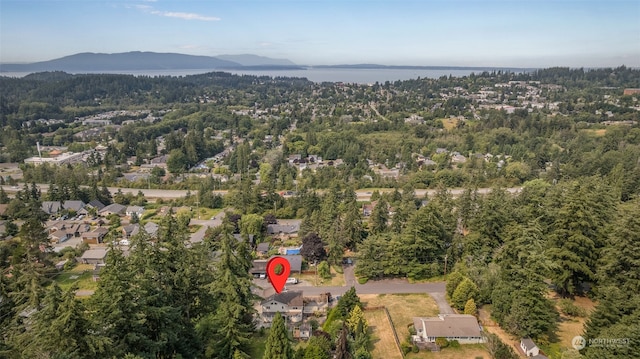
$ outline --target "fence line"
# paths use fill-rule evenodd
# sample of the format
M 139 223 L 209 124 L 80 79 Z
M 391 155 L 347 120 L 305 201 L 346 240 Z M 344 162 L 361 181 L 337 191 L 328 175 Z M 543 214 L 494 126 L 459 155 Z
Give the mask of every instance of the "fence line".
M 397 347 L 400 353 L 402 358 L 405 358 L 405 354 L 400 345 L 400 343 L 394 324 L 388 311 L 386 307 L 384 306 L 382 307 L 384 311 L 385 312 L 391 326 L 394 337 L 396 344 Z

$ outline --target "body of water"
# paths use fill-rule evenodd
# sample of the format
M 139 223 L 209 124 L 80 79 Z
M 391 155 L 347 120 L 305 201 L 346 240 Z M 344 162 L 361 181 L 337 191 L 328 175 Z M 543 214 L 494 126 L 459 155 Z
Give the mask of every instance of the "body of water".
M 380 83 L 421 78 L 437 78 L 450 75 L 456 77 L 468 76 L 472 73 L 481 73 L 485 69 L 391 69 L 387 68 L 375 69 L 320 68 L 309 68 L 297 70 L 207 70 L 200 69 L 190 70 L 149 70 L 82 72 L 84 73 L 128 74 L 138 76 L 183 76 L 199 74 L 210 72 L 221 71 L 239 75 L 248 75 L 278 77 L 294 77 L 305 78 L 314 82 L 337 82 L 367 84 Z M 15 77 L 24 77 L 30 72 L 0 72 L 0 76 Z M 524 70 L 510 70 L 516 72 L 521 72 Z M 487 68 L 486 71 L 493 71 L 494 69 Z

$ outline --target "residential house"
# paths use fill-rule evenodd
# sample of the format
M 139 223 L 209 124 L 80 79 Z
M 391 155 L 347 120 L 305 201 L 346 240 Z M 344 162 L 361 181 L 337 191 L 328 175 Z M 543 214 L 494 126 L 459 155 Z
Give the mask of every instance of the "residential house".
M 121 215 L 125 213 L 126 207 L 123 205 L 115 203 L 114 203 L 105 207 L 98 212 L 101 216 L 106 217 L 112 214 Z
M 41 209 L 47 214 L 50 215 L 54 215 L 58 213 L 62 208 L 60 201 L 43 201 L 41 205 Z
M 257 254 L 262 255 L 266 255 L 269 249 L 270 245 L 270 243 L 268 242 L 258 243 L 256 250 Z
M 265 277 L 266 275 L 266 268 L 268 260 L 253 260 L 252 263 L 252 267 L 249 272 L 249 273 L 255 277 Z
M 103 203 L 96 199 L 94 199 L 87 204 L 87 207 L 94 208 L 96 211 L 97 212 L 104 208 L 105 206 Z
M 276 224 L 267 224 L 267 234 L 282 237 L 296 237 L 300 228 L 301 220 L 282 220 L 278 219 Z
M 303 323 L 293 329 L 293 336 L 295 339 L 299 339 L 306 340 L 310 338 L 312 334 L 312 328 L 310 324 L 306 323 Z
M 58 230 L 54 232 L 49 234 L 50 241 L 56 244 L 62 243 L 66 241 L 72 237 L 67 231 L 68 230 Z
M 301 255 L 283 255 L 279 257 L 282 257 L 286 259 L 287 259 L 290 265 L 290 272 L 293 273 L 301 273 L 302 267 L 302 261 L 303 259 Z
M 83 233 L 82 236 L 81 234 L 83 243 L 92 244 L 97 244 L 102 243 L 104 238 L 108 232 L 108 229 L 103 227 L 98 227 L 92 231 Z
M 520 344 L 520 348 L 525 355 L 526 356 L 531 358 L 540 359 L 546 359 L 547 357 L 542 354 L 540 354 L 540 350 L 531 338 L 525 337 L 521 339 Z
M 271 323 L 277 312 L 280 312 L 285 318 L 287 323 L 300 323 L 303 319 L 303 310 L 304 304 L 302 291 L 288 291 L 277 294 L 271 296 L 261 302 L 261 318 L 264 323 Z
M 140 224 L 131 224 L 123 226 L 122 231 L 123 229 L 123 236 L 126 240 L 140 233 L 141 229 L 143 227 L 144 232 L 152 238 L 157 237 L 157 233 L 160 226 L 153 222 L 148 222 L 141 228 Z
M 84 208 L 86 204 L 82 201 L 78 200 L 70 200 L 68 201 L 64 201 L 62 202 L 62 206 L 65 210 L 74 212 L 77 214 L 82 214 L 86 215 L 88 213 L 86 209 Z
M 455 340 L 462 344 L 476 344 L 484 342 L 480 326 L 477 321 L 476 317 L 472 315 L 450 314 L 440 314 L 436 317 L 413 317 L 413 323 L 416 333 L 413 337 L 414 343 L 435 343 L 436 338 L 441 337 L 451 340 Z
M 78 200 L 71 200 L 67 201 L 43 201 L 41 205 L 41 209 L 46 213 L 50 215 L 55 215 L 59 212 L 63 210 L 72 211 L 78 214 L 87 214 L 87 210 L 85 208 L 85 202 Z
M 257 277 L 257 276 L 266 275 L 266 268 L 268 261 L 277 256 L 273 256 L 268 259 L 256 260 L 252 260 L 252 267 L 250 270 L 250 274 Z M 277 257 L 282 257 L 288 260 L 290 265 L 290 273 L 301 273 L 302 265 L 302 255 L 283 255 Z
M 139 219 L 142 215 L 144 211 L 144 208 L 139 206 L 135 206 L 133 205 L 131 206 L 127 206 L 125 212 L 126 216 L 131 217 L 135 214 Z
M 467 158 L 458 152 L 453 152 L 451 158 L 451 162 L 454 163 L 465 163 L 467 160 Z
M 105 265 L 105 259 L 109 248 L 97 248 L 95 249 L 90 249 L 84 252 L 80 258 L 82 264 Z

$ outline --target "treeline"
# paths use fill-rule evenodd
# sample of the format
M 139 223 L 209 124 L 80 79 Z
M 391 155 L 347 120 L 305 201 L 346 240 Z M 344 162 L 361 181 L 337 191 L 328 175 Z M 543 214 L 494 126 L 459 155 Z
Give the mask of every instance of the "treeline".
M 638 252 L 640 204 L 636 198 L 626 203 L 619 202 L 620 187 L 616 187 L 614 178 L 586 177 L 573 181 L 562 181 L 554 185 L 538 180 L 525 183 L 521 193 L 515 197 L 498 188 L 483 196 L 469 190 L 455 200 L 440 194 L 417 210 L 409 197 L 404 201 L 390 201 L 396 213 L 393 217 L 386 217 L 387 211 L 374 211 L 369 220 L 369 234 L 358 246 L 356 273 L 361 280 L 398 276 L 419 279 L 443 275 L 447 263 L 447 294 L 453 306 L 462 311 L 475 311 L 475 305 L 492 304 L 492 314 L 501 327 L 511 334 L 536 338 L 542 343 L 552 342 L 559 322 L 559 312 L 548 296 L 550 289 L 565 297 L 589 294 L 599 301 L 595 311 L 588 317 L 584 338 L 612 337 L 630 339 L 629 345 L 605 349 L 593 346 L 583 350 L 587 358 L 632 357 L 640 339 L 638 303 L 639 298 L 637 269 L 640 264 Z M 402 209 L 408 206 L 412 212 L 404 226 L 396 222 L 396 215 L 404 216 Z M 561 301 L 562 312 L 573 316 L 585 314 Z M 378 204 L 388 208 L 383 198 Z
M 251 292 L 252 279 L 248 273 L 252 259 L 246 245 L 235 240 L 227 229 L 214 239 L 219 254 L 212 260 L 213 242 L 187 247 L 189 230 L 170 216 L 166 216 L 156 239 L 145 233 L 134 236 L 128 256 L 116 247 L 110 248 L 107 257 L 107 265 L 98 274 L 100 278 L 96 292 L 86 301 L 77 299 L 74 286 L 64 290 L 50 280 L 55 274 L 52 263 L 56 256 L 43 249 L 49 245 L 37 199 L 28 195 L 29 215 L 16 238 L 2 242 L 0 253 L 2 271 L 0 293 L 0 355 L 7 358 L 59 357 L 72 358 L 116 357 L 141 358 L 203 357 L 214 358 L 250 357 L 255 348 L 249 339 L 254 332 L 253 303 L 256 298 Z

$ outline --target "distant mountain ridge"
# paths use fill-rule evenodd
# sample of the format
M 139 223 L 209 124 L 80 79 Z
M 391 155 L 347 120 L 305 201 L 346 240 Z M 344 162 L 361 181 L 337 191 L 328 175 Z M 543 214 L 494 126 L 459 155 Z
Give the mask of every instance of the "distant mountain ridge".
M 250 68 L 301 68 L 291 61 L 284 59 L 275 59 L 254 55 L 223 55 L 228 58 L 235 58 L 242 62 L 234 61 L 211 56 L 200 56 L 175 53 L 162 53 L 134 51 L 130 52 L 109 54 L 103 53 L 81 53 L 47 61 L 24 64 L 0 64 L 0 72 L 24 72 L 57 71 L 77 72 L 114 71 L 159 70 L 189 70 L 193 69 L 214 70 L 226 70 Z
M 271 58 L 250 54 L 242 54 L 238 55 L 219 55 L 215 57 L 222 60 L 238 63 L 243 66 L 251 66 L 249 67 L 258 66 L 299 66 L 287 59 L 281 59 Z

